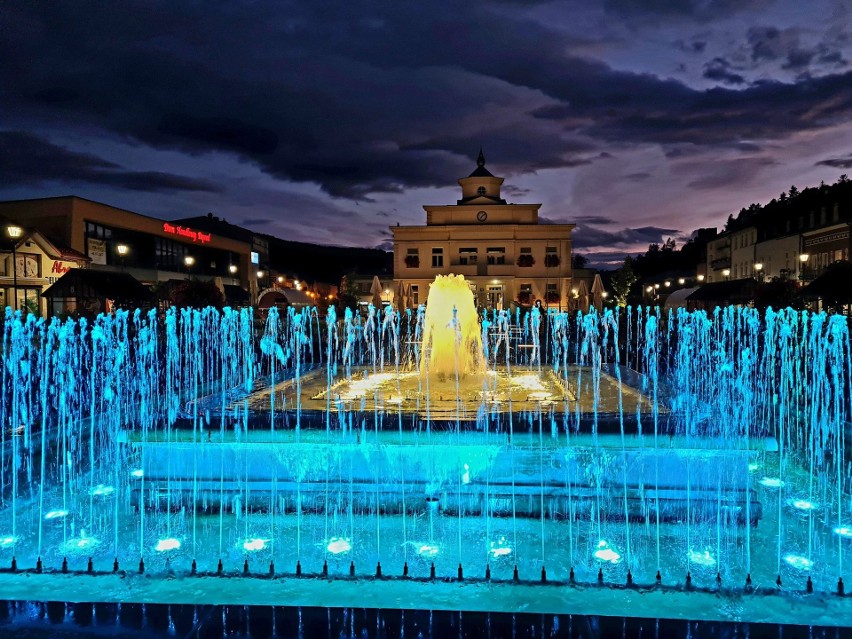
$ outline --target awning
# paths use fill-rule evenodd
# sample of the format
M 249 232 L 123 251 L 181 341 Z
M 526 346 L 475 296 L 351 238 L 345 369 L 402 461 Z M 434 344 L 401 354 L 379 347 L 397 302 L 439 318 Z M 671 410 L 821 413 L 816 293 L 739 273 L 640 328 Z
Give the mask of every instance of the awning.
M 41 296 L 48 298 L 74 298 L 81 299 L 85 298 L 110 299 L 121 305 L 128 303 L 136 304 L 148 301 L 152 298 L 151 290 L 127 273 L 79 268 L 75 268 L 66 273 L 44 291 Z
M 809 284 L 802 289 L 801 294 L 802 298 L 822 299 L 824 303 L 830 306 L 836 306 L 852 304 L 852 263 L 846 262 L 839 262 L 829 267 Z

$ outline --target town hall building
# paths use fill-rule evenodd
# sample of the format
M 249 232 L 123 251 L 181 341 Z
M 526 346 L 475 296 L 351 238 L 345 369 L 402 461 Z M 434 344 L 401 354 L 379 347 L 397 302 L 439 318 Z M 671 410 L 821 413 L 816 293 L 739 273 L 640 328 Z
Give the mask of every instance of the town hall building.
M 458 179 L 463 195 L 454 205 L 426 205 L 426 226 L 392 226 L 394 249 L 394 284 L 410 291 L 409 306 L 427 302 L 429 286 L 437 275 L 460 274 L 471 283 L 478 306 L 498 310 L 510 307 L 513 302 L 524 306 L 536 304 L 564 309 L 569 308 L 577 292 L 572 286 L 572 224 L 540 224 L 539 219 L 540 204 L 511 204 L 501 197 L 503 178 L 492 175 L 485 166 L 485 157 L 480 149 L 476 169 L 467 177 Z

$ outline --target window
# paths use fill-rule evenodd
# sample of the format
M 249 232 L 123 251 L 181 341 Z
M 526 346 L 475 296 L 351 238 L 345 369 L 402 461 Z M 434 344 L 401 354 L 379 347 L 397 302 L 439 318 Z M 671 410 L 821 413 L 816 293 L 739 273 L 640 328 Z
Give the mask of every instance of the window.
M 477 190 L 477 194 L 480 196 L 484 196 L 486 193 L 486 189 L 484 186 L 480 186 Z
M 109 240 L 112 239 L 112 230 L 99 224 L 87 221 L 85 225 L 86 235 L 89 238 L 105 240 Z
M 477 248 L 459 248 L 459 265 L 467 265 L 469 264 L 474 265 L 477 263 L 478 252 Z
M 432 268 L 442 268 L 444 264 L 443 255 L 443 248 L 432 248 Z
M 411 285 L 411 303 L 416 306 L 419 305 L 419 285 Z
M 156 237 L 155 240 L 155 258 L 157 266 L 161 268 L 179 270 L 184 268 L 184 258 L 187 253 L 187 246 L 168 239 Z
M 488 247 L 487 250 L 487 263 L 490 265 L 501 265 L 505 264 L 505 247 Z
M 259 265 L 259 253 L 252 250 L 251 255 L 251 263 L 255 265 Z
M 41 277 L 40 268 L 40 260 L 38 255 L 17 253 L 16 258 L 15 273 L 18 278 L 37 278 Z
M 407 267 L 411 268 L 415 268 L 419 267 L 419 249 L 415 248 L 408 248 L 406 256 L 404 261 Z

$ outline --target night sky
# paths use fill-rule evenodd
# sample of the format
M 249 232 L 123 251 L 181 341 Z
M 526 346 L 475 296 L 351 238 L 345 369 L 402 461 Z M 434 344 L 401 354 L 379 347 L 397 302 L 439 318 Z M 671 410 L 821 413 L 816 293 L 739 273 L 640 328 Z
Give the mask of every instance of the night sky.
M 681 242 L 698 226 L 722 226 L 728 215 L 753 202 L 766 202 L 794 184 L 801 189 L 852 171 L 852 3 L 833 0 L 607 0 L 601 3 L 510 0 L 347 2 L 61 2 L 0 2 L 0 199 L 74 194 L 167 219 L 213 212 L 235 223 L 285 238 L 323 243 L 390 248 L 389 225 L 425 223 L 422 205 L 452 203 L 460 196 L 456 179 L 471 173 L 481 144 L 493 174 L 505 176 L 504 197 L 513 202 L 540 202 L 542 219 L 577 223 L 574 246 L 601 265 L 672 235 Z

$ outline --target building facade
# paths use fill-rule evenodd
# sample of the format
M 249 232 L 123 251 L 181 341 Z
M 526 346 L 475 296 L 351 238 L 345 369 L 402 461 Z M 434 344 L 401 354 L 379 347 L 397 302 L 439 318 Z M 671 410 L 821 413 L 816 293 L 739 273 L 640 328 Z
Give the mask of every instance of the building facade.
M 181 222 L 158 219 L 74 196 L 0 202 L 0 216 L 21 226 L 27 234 L 37 232 L 56 246 L 64 246 L 80 256 L 87 267 L 93 269 L 126 273 L 147 286 L 156 287 L 174 280 L 197 278 L 221 281 L 223 287 L 238 286 L 251 292 L 257 290 L 257 267 L 252 262 L 252 246 L 246 242 L 204 231 Z
M 526 305 L 538 303 L 564 309 L 576 303 L 572 285 L 572 224 L 539 224 L 539 204 L 512 204 L 501 197 L 502 178 L 493 176 L 485 167 L 485 158 L 480 150 L 476 169 L 467 177 L 458 180 L 463 196 L 453 205 L 426 205 L 426 225 L 391 227 L 394 244 L 394 285 L 390 290 L 398 290 L 401 282 L 410 293 L 408 304 L 413 306 L 427 302 L 429 286 L 437 275 L 461 274 L 469 281 L 478 305 L 485 308 L 504 309 L 515 303 Z
M 72 269 L 88 267 L 89 259 L 81 253 L 66 247 L 58 246 L 38 231 L 25 231 L 21 228 L 22 234 L 20 238 L 10 239 L 4 253 L 0 257 L 0 308 L 24 309 L 44 316 L 48 311 L 47 303 L 42 297 L 41 293 Z

